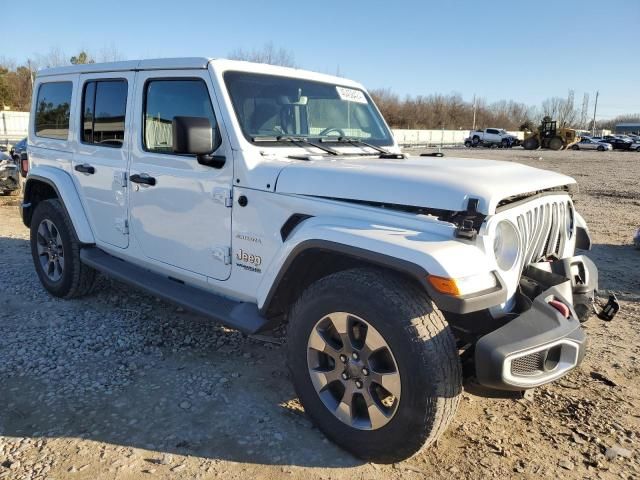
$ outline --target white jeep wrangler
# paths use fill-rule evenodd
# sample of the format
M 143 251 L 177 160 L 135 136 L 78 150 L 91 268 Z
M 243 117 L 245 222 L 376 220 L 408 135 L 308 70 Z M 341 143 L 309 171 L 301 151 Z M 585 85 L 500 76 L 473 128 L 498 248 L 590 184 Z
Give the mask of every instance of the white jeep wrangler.
M 226 60 L 182 58 L 70 66 L 39 71 L 35 84 L 28 144 L 30 165 L 22 207 L 23 222 L 30 228 L 33 263 L 43 286 L 53 295 L 70 299 L 91 292 L 97 270 L 248 334 L 288 322 L 288 364 L 298 394 L 306 411 L 328 437 L 359 457 L 389 463 L 414 454 L 440 437 L 456 412 L 465 376 L 490 389 L 520 391 L 558 379 L 580 363 L 585 353 L 585 336 L 580 324 L 591 312 L 598 273 L 593 263 L 573 250 L 590 246 L 587 228 L 572 204 L 573 178 L 513 163 L 452 158 L 404 157 L 373 101 L 361 85 L 345 79 L 292 69 Z

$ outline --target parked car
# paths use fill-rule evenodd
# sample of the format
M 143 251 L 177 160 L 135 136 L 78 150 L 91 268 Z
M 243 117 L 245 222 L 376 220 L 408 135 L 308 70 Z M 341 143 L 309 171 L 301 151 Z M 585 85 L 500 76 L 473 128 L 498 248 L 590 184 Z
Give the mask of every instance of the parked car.
M 612 146 L 614 150 L 630 150 L 633 143 L 632 141 L 621 138 L 615 136 L 607 135 L 602 138 L 602 141 L 608 143 Z
M 27 142 L 28 140 L 26 136 L 25 138 L 21 140 L 14 145 L 12 150 L 14 154 L 20 155 L 21 154 L 27 151 Z
M 34 268 L 44 289 L 55 297 L 72 298 L 90 293 L 99 271 L 248 334 L 287 322 L 287 363 L 296 392 L 307 414 L 330 439 L 359 457 L 378 462 L 396 462 L 437 441 L 453 418 L 462 394 L 464 374 L 492 391 L 521 391 L 556 381 L 579 365 L 586 354 L 586 336 L 581 324 L 592 312 L 598 276 L 594 262 L 574 250 L 591 248 L 588 228 L 573 204 L 574 178 L 512 162 L 404 156 L 365 88 L 349 79 L 269 65 L 201 58 L 183 58 L 67 66 L 37 72 L 29 130 L 29 170 L 21 211 L 30 235 Z M 198 420 L 214 423 L 216 418 L 199 415 Z
M 640 141 L 636 141 L 630 146 L 630 150 L 634 150 L 640 152 Z
M 581 141 L 571 147 L 574 150 L 587 150 L 610 151 L 614 149 L 611 144 L 602 141 L 598 141 L 588 137 L 582 137 Z
M 14 158 L 8 154 L 0 152 L 0 192 L 4 195 L 19 195 L 20 191 L 20 178 L 18 166 Z
M 491 128 L 486 128 L 488 129 L 471 131 L 469 137 L 465 141 L 465 146 L 499 146 L 506 148 L 517 145 L 519 142 L 518 138 L 510 134 L 503 129 Z

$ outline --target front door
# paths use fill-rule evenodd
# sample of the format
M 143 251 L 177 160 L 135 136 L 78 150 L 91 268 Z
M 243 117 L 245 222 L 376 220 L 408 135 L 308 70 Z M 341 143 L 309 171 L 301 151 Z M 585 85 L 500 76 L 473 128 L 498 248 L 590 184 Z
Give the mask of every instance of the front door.
M 124 248 L 128 247 L 126 177 L 129 145 L 132 140 L 125 127 L 131 115 L 133 104 L 134 81 L 135 75 L 131 72 L 119 72 L 108 74 L 89 74 L 80 76 L 81 104 L 78 108 L 80 121 L 79 130 L 77 134 L 77 146 L 72 162 L 74 178 L 79 188 L 97 243 Z
M 140 133 L 132 144 L 129 179 L 135 175 L 153 179 L 153 185 L 129 182 L 130 192 L 130 219 L 132 236 L 146 257 L 190 272 L 221 280 L 230 276 L 231 214 L 230 196 L 233 171 L 232 153 L 225 136 L 215 155 L 227 155 L 227 161 L 221 169 L 199 164 L 195 156 L 173 154 L 172 149 L 172 121 L 175 116 L 207 117 L 215 128 L 220 128 L 216 119 L 220 118 L 208 70 L 179 73 L 175 71 L 139 72 L 136 82 L 136 110 L 133 130 Z

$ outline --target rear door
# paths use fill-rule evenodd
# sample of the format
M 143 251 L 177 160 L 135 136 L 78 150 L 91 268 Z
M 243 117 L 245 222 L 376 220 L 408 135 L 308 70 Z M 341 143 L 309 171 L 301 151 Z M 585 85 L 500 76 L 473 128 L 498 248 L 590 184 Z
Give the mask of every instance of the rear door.
M 221 118 L 208 70 L 186 71 L 139 71 L 136 83 L 136 111 L 134 119 L 134 129 L 138 134 L 133 142 L 129 177 L 135 175 L 154 178 L 153 185 L 130 182 L 130 219 L 134 240 L 147 258 L 194 273 L 221 280 L 227 279 L 231 271 L 231 192 L 233 169 L 232 153 L 226 135 L 222 135 L 222 143 L 214 154 L 226 156 L 227 161 L 220 169 L 199 164 L 195 156 L 173 154 L 172 149 L 172 121 L 175 116 L 207 117 L 214 128 L 222 130 L 216 123 Z
M 133 102 L 134 72 L 114 72 L 107 74 L 89 74 L 80 76 L 79 92 L 81 96 L 79 131 L 76 151 L 73 158 L 74 177 L 78 185 L 89 220 L 98 244 L 103 243 L 125 249 L 129 243 L 127 216 L 126 175 L 130 138 L 125 127 L 131 114 Z

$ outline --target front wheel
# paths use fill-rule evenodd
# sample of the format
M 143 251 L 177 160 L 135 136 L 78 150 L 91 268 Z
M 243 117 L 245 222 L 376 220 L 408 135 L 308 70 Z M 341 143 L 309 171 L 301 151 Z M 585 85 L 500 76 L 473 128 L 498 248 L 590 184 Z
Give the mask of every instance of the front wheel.
M 599 151 L 605 151 L 605 147 L 603 146 L 598 146 L 597 149 Z
M 573 145 L 571 148 L 576 151 L 580 150 L 580 147 L 577 145 Z
M 564 144 L 561 138 L 556 136 L 550 139 L 548 144 L 548 148 L 552 150 L 557 151 L 561 150 L 564 146 Z
M 288 359 L 294 385 L 307 414 L 331 440 L 360 458 L 381 463 L 390 463 L 405 459 L 431 444 L 442 434 L 455 414 L 462 388 L 461 368 L 454 338 L 445 319 L 425 291 L 413 283 L 387 271 L 362 268 L 334 273 L 309 286 L 292 308 L 289 317 L 288 344 L 289 352 Z

